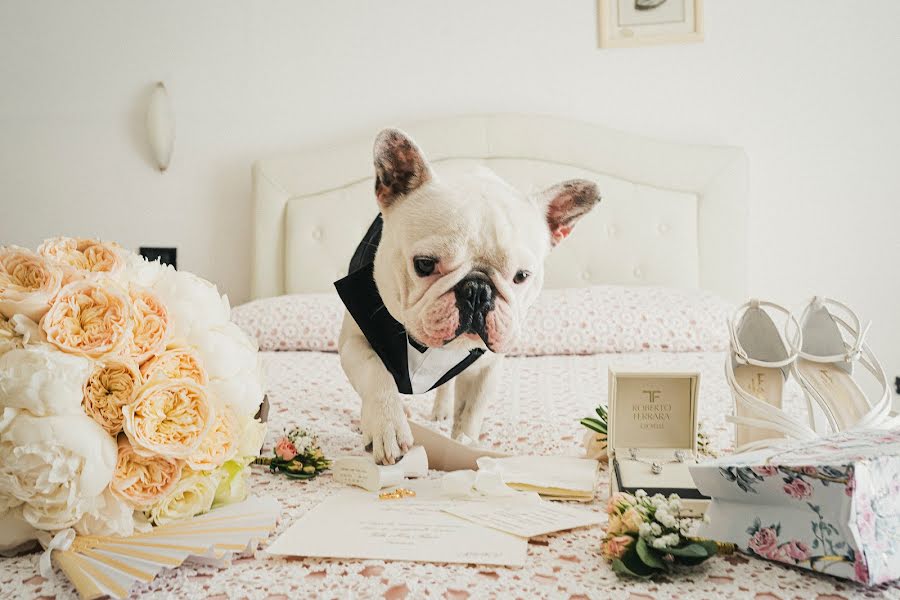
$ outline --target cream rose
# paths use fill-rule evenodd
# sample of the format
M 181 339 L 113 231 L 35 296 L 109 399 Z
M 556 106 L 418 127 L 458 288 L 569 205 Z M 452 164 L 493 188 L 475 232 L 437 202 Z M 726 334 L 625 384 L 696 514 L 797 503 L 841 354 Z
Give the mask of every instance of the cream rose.
M 136 359 L 139 364 L 164 350 L 168 333 L 169 319 L 167 310 L 157 296 L 148 289 L 132 285 L 129 290 L 129 295 L 132 302 L 134 320 L 132 330 L 132 337 L 130 354 Z
M 0 248 L 0 314 L 8 319 L 17 314 L 22 314 L 35 321 L 39 320 L 49 309 L 52 301 L 62 287 L 63 271 L 55 265 L 29 250 L 13 246 Z
M 59 352 L 44 343 L 8 351 L 0 357 L 0 410 L 7 407 L 26 410 L 35 416 L 62 415 L 84 415 L 81 408 L 82 386 L 91 371 L 91 363 L 84 358 Z
M 214 499 L 213 508 L 243 501 L 249 496 L 250 484 L 249 486 L 250 468 L 239 460 L 231 460 L 224 463 L 212 476 L 220 478 Z
M 102 503 L 100 498 L 112 478 L 116 460 L 116 444 L 99 425 L 85 415 L 36 417 L 24 412 L 8 408 L 3 413 L 0 432 L 0 494 L 8 495 L 23 503 L 22 517 L 35 528 L 52 531 L 72 526 L 85 514 L 97 509 Z
M 169 266 L 162 268 L 152 288 L 167 308 L 170 319 L 170 335 L 174 338 L 188 338 L 193 332 L 228 323 L 230 318 L 230 307 L 226 296 L 221 296 L 213 284 L 190 273 L 176 270 Z
M 239 438 L 241 432 L 239 423 L 233 411 L 225 405 L 218 405 L 215 411 L 215 421 L 213 426 L 201 442 L 198 448 L 186 461 L 189 467 L 195 470 L 214 470 L 235 456 L 238 448 Z
M 132 326 L 132 304 L 126 293 L 110 280 L 91 281 L 83 280 L 69 284 L 60 291 L 55 301 L 40 323 L 48 341 L 63 351 L 96 359 L 121 353 L 129 348 Z
M 120 254 L 120 249 L 117 244 L 104 242 L 98 240 L 79 238 L 58 237 L 46 240 L 38 247 L 38 253 L 63 265 L 73 270 L 94 273 L 106 273 L 113 274 L 122 271 L 125 264 Z
M 23 336 L 18 333 L 12 323 L 0 313 L 0 356 L 11 350 L 23 348 L 24 344 Z
M 186 468 L 182 477 L 172 491 L 152 506 L 147 513 L 150 521 L 156 525 L 161 525 L 195 516 L 210 510 L 219 484 L 221 475 L 195 471 Z
M 182 477 L 182 461 L 170 459 L 159 456 L 144 457 L 136 454 L 125 436 L 120 436 L 118 442 L 118 456 L 115 469 L 109 489 L 117 496 L 134 508 L 146 509 L 171 491 Z
M 115 436 L 122 430 L 124 415 L 123 409 L 134 397 L 135 390 L 142 384 L 142 378 L 136 363 L 129 359 L 107 361 L 95 364 L 93 371 L 83 386 L 82 404 L 84 412 L 104 428 L 110 435 Z
M 204 389 L 189 379 L 155 380 L 143 385 L 136 393 L 135 400 L 124 408 L 124 430 L 136 453 L 145 456 L 161 456 L 174 459 L 190 457 L 199 447 L 215 422 L 215 411 Z
M 186 346 L 170 346 L 165 351 L 142 364 L 140 369 L 144 381 L 150 381 L 159 376 L 171 379 L 178 379 L 185 378 L 192 379 L 200 385 L 206 385 L 209 381 L 208 376 L 196 351 Z

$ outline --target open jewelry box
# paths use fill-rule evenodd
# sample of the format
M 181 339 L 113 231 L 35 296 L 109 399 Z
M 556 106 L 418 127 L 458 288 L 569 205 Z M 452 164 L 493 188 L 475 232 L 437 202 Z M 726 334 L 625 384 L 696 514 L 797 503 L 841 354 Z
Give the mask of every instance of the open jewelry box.
M 698 492 L 688 467 L 696 463 L 697 445 L 699 372 L 685 372 L 622 371 L 611 367 L 609 371 L 608 420 L 608 448 L 610 470 L 610 494 L 621 491 L 633 493 L 642 488 L 650 495 L 660 493 L 666 496 L 676 492 L 682 500 L 685 515 L 701 516 L 708 506 L 709 498 Z

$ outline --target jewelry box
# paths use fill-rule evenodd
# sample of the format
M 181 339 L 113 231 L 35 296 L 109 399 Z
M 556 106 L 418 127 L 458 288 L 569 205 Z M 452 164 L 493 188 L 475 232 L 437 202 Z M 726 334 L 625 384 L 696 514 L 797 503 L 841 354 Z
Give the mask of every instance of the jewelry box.
M 709 503 L 709 498 L 698 491 L 688 467 L 695 464 L 698 450 L 697 439 L 698 394 L 700 377 L 698 372 L 627 371 L 609 368 L 608 419 L 608 451 L 610 468 L 610 494 L 621 491 L 631 493 L 643 488 L 649 495 L 660 493 L 666 496 L 675 493 L 682 499 L 685 515 L 702 516 Z

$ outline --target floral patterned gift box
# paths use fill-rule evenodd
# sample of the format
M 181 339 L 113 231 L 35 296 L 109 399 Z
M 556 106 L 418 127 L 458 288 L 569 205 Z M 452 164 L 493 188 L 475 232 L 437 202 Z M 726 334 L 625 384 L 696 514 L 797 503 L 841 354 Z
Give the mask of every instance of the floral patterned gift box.
M 808 445 L 786 443 L 777 448 L 730 456 L 691 467 L 691 472 L 699 491 L 713 498 L 707 513 L 710 521 L 699 531 L 700 536 L 731 543 L 753 555 L 875 586 L 900 577 L 900 430 L 860 430 L 834 434 Z

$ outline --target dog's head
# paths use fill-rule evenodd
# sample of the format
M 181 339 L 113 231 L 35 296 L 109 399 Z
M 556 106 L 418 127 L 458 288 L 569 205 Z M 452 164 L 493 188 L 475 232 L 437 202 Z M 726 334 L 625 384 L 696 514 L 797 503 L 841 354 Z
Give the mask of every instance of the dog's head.
M 374 279 L 386 308 L 416 341 L 431 347 L 451 346 L 465 348 L 484 347 L 499 354 L 507 350 L 517 336 L 526 312 L 542 288 L 544 261 L 551 249 L 569 235 L 575 223 L 601 200 L 595 183 L 584 180 L 567 180 L 534 196 L 523 195 L 485 168 L 460 176 L 441 178 L 436 175 L 415 143 L 400 130 L 386 129 L 377 136 L 374 149 L 376 197 L 385 223 L 374 266 Z

